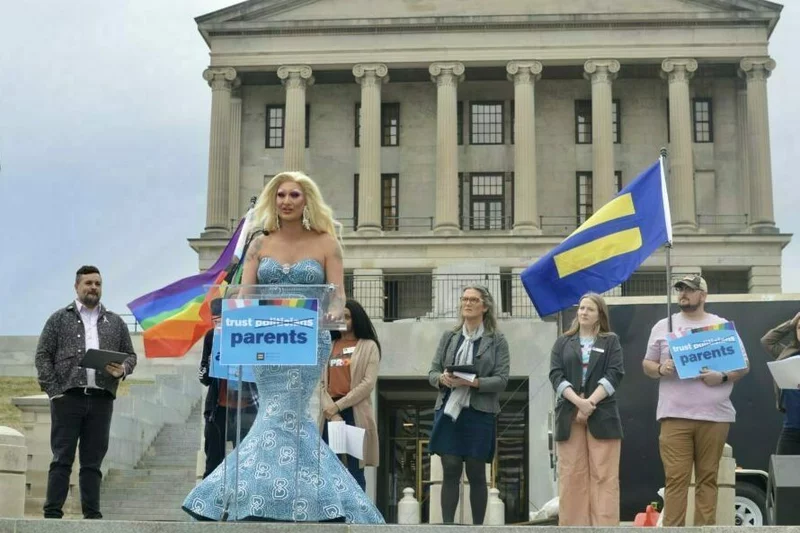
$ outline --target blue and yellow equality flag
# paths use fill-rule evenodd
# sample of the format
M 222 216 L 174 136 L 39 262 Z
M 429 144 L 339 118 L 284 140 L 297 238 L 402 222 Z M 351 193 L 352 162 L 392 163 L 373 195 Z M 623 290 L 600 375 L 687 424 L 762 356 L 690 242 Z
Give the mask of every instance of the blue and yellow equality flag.
M 549 315 L 579 302 L 581 296 L 588 292 L 602 293 L 626 281 L 641 264 L 660 246 L 672 240 L 671 220 L 662 159 L 659 160 L 618 193 L 613 199 L 596 212 L 559 245 L 522 272 L 521 281 L 540 316 Z

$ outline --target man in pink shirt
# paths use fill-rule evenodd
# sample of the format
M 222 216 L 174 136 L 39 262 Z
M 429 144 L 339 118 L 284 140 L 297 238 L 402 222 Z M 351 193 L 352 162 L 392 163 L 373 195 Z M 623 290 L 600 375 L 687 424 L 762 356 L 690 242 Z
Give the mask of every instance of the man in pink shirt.
M 668 319 L 662 319 L 652 329 L 643 366 L 646 375 L 659 381 L 659 398 L 656 417 L 660 424 L 659 448 L 665 474 L 666 485 L 665 489 L 664 526 L 685 526 L 688 490 L 694 465 L 696 484 L 694 526 L 715 525 L 716 511 L 718 466 L 731 423 L 735 421 L 735 410 L 730 400 L 733 384 L 747 374 L 749 367 L 741 370 L 726 373 L 705 370 L 699 378 L 679 380 L 665 337 L 669 330 Z M 706 281 L 700 275 L 683 277 L 674 284 L 681 312 L 672 316 L 672 330 L 676 332 L 722 323 L 727 320 L 704 310 L 708 290 Z

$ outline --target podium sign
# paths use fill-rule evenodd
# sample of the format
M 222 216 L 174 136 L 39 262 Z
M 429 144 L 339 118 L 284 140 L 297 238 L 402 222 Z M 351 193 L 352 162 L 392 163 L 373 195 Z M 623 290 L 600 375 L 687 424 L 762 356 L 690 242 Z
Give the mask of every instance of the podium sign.
M 702 370 L 712 370 L 720 372 L 728 372 L 742 369 L 747 367 L 740 338 L 732 322 L 726 322 L 721 324 L 692 329 L 683 332 L 667 334 L 667 340 L 670 354 L 675 363 L 676 370 L 680 379 L 691 379 L 699 376 Z
M 319 300 L 311 298 L 285 298 L 281 299 L 224 299 L 221 319 L 222 327 L 220 365 L 317 365 L 317 356 Z

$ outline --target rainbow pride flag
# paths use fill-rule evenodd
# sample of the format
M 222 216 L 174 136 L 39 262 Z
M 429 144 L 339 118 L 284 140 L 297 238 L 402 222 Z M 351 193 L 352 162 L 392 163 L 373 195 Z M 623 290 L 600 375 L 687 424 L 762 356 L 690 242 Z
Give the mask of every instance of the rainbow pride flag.
M 207 287 L 223 284 L 227 277 L 238 267 L 245 236 L 243 228 L 248 217 L 244 217 L 240 222 L 226 247 L 214 265 L 206 271 L 180 280 L 131 301 L 127 306 L 143 329 L 145 356 L 149 358 L 168 357 L 183 357 L 212 327 L 210 312 L 210 300 L 219 295 L 219 289 Z

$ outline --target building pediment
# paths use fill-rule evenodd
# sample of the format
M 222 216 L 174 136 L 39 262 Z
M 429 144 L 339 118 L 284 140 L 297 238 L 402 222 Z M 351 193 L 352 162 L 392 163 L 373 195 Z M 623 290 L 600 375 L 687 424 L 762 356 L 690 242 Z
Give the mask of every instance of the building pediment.
M 484 30 L 532 27 L 567 29 L 571 27 L 586 27 L 595 24 L 646 25 L 751 24 L 767 26 L 770 32 L 778 20 L 782 5 L 764 0 L 497 0 L 490 2 L 482 0 L 249 0 L 197 18 L 199 29 L 207 40 L 214 35 L 271 33 L 292 34 L 357 32 L 377 29 L 381 31 L 456 31 L 460 29 L 480 27 Z
M 292 21 L 365 19 L 406 18 L 499 16 L 522 15 L 526 16 L 636 14 L 713 13 L 741 14 L 754 13 L 780 13 L 782 5 L 764 0 L 562 0 L 496 0 L 490 3 L 483 0 L 250 0 L 196 18 L 197 24 L 233 23 L 275 21 Z

